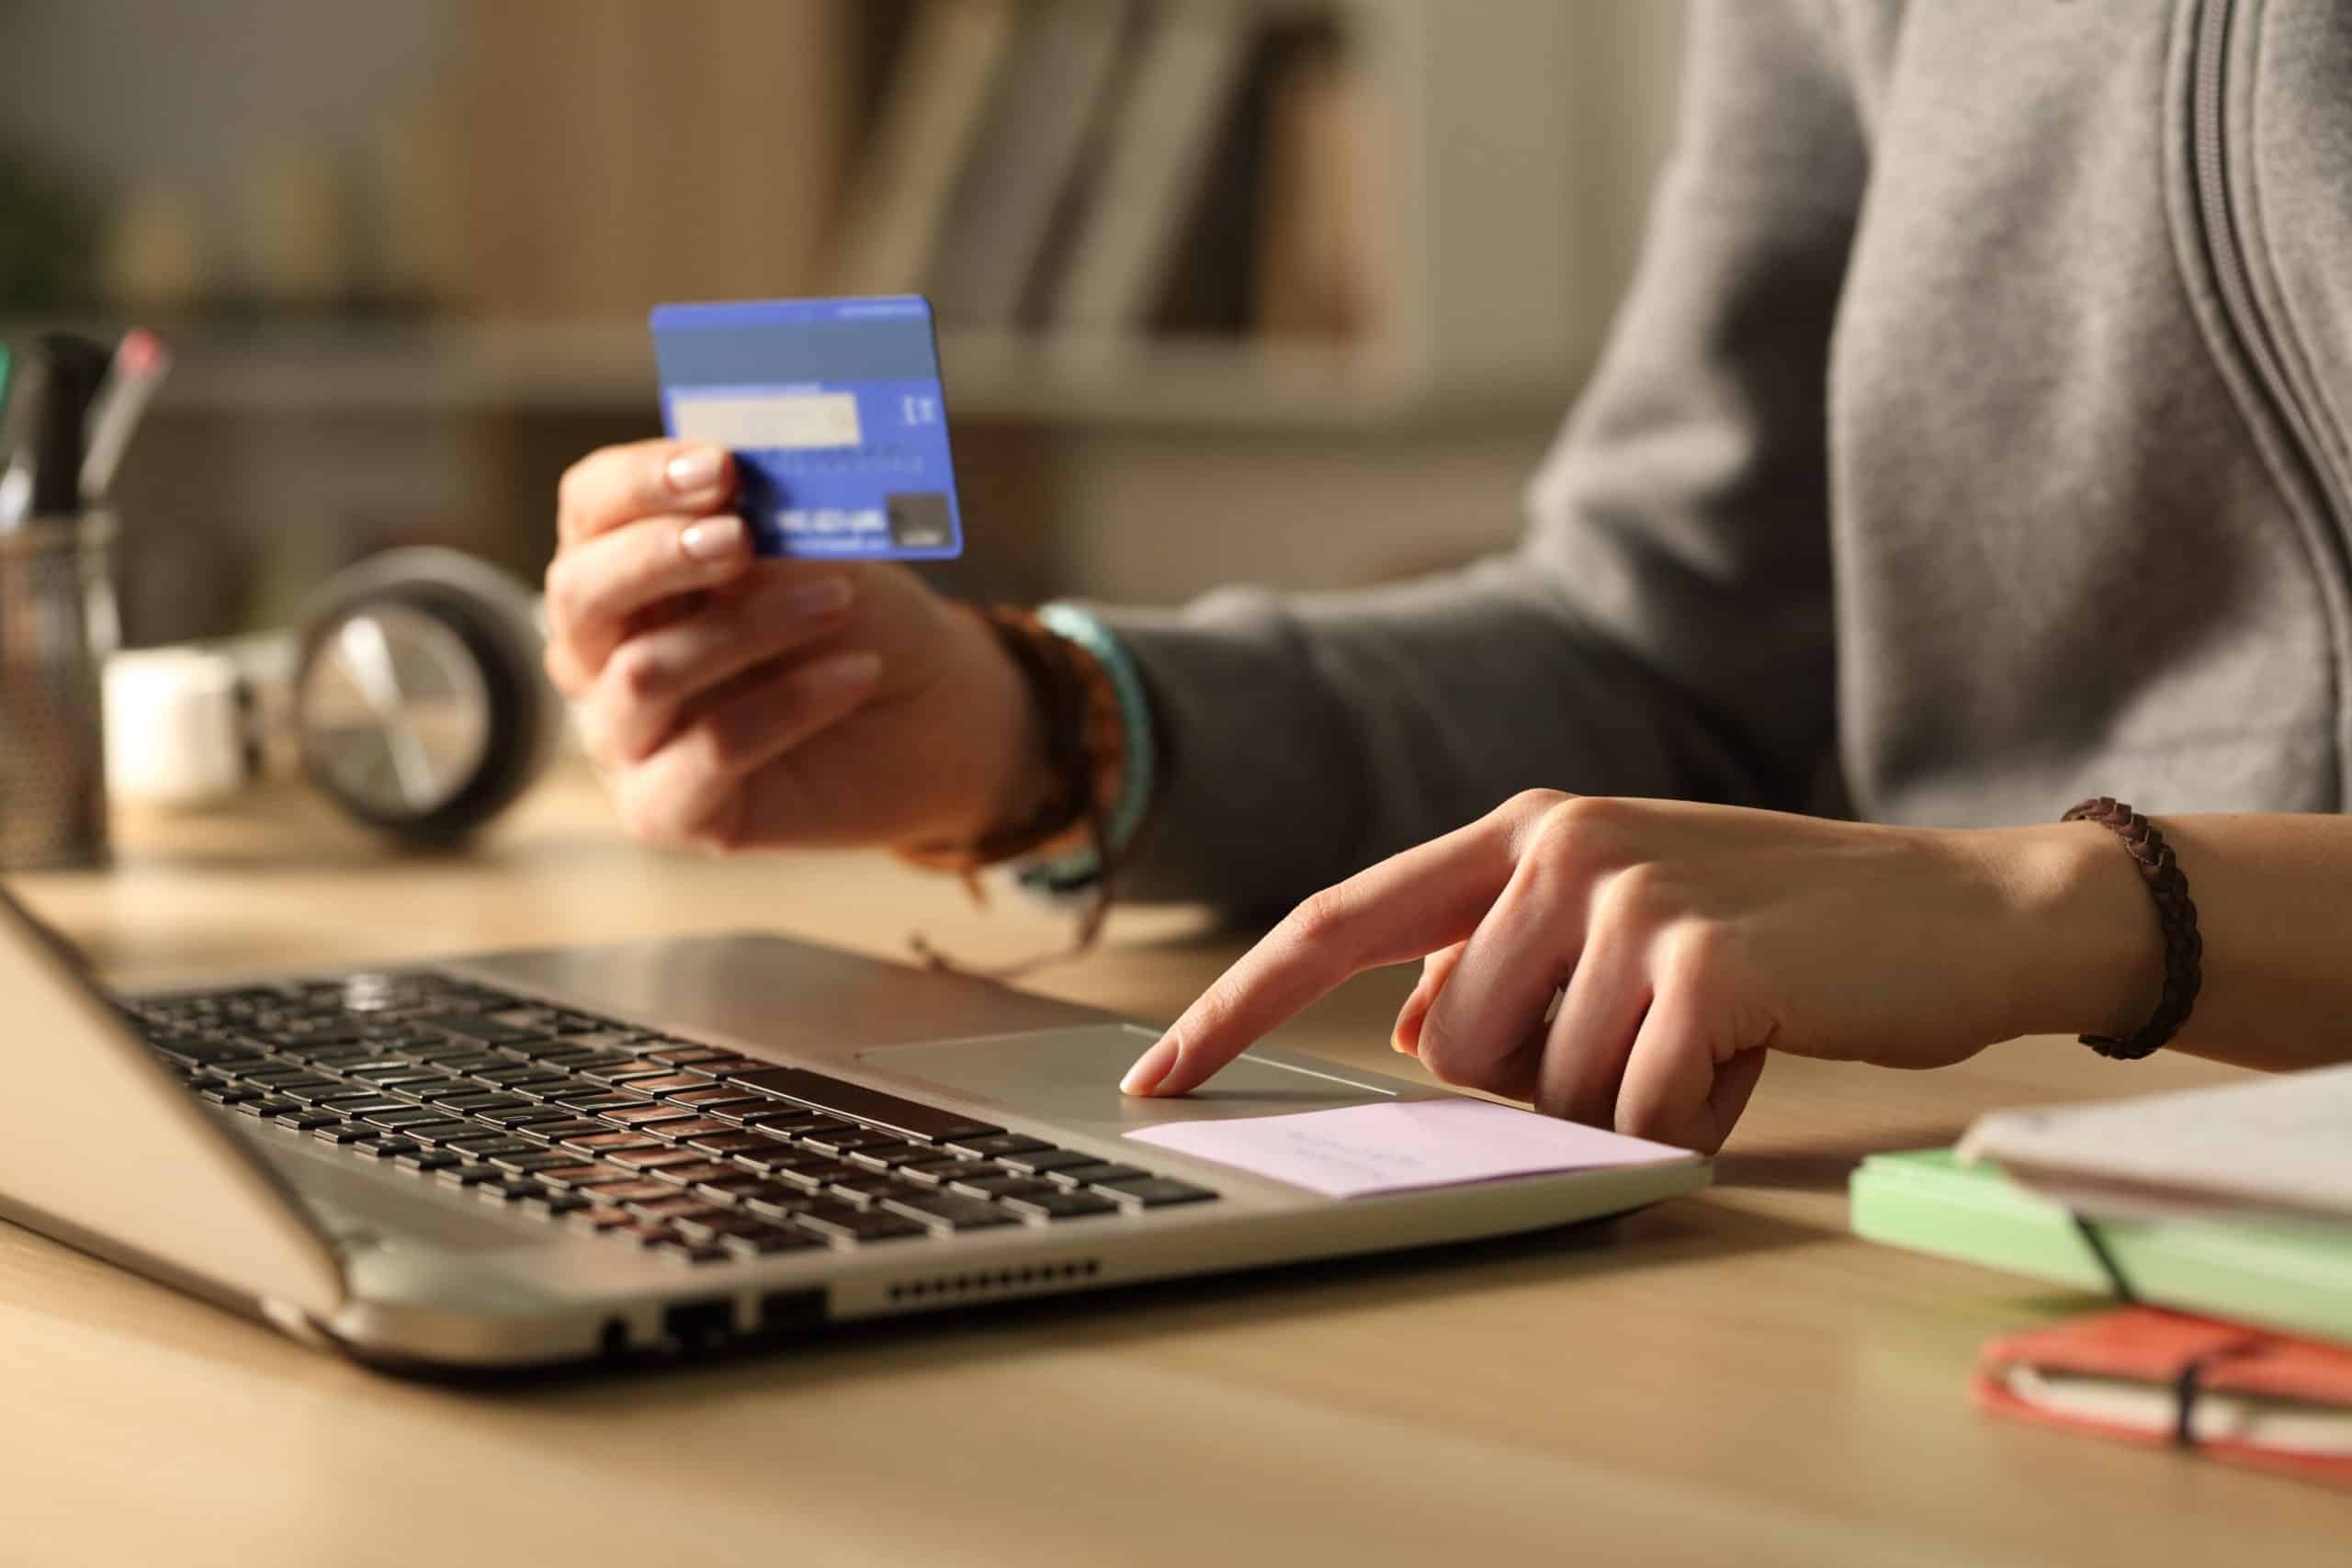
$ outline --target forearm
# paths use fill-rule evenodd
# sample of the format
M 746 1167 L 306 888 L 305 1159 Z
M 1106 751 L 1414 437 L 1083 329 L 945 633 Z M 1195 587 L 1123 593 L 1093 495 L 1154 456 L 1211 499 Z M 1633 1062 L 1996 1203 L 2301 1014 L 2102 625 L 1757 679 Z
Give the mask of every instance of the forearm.
M 2352 1060 L 2352 963 L 2347 960 L 2343 927 L 2352 906 L 2352 818 L 2313 815 L 2158 815 L 2154 819 L 2174 850 L 2197 908 L 2203 942 L 2203 985 L 2191 1015 L 2171 1048 L 2265 1070 L 2286 1070 Z M 2018 830 L 2024 876 L 2049 896 L 2030 898 L 2047 919 L 2052 939 L 2031 1028 L 2128 1036 L 2144 1022 L 2156 1002 L 2164 969 L 2155 913 L 2139 873 L 2113 836 L 2094 825 Z

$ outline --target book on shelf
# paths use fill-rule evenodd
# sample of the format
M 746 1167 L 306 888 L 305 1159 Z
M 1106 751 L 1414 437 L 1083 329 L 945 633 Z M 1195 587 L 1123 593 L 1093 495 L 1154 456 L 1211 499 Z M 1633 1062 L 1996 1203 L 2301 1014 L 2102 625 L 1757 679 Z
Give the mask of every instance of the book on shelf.
M 942 320 L 959 327 L 1003 330 L 1013 326 L 1026 287 L 1040 268 L 1057 210 L 1068 198 L 1089 143 L 1109 108 L 1133 7 L 1124 0 L 1040 0 L 1026 8 L 1011 56 L 950 205 L 930 292 Z
M 854 174 L 840 239 L 831 259 L 827 285 L 836 294 L 920 292 L 929 287 L 953 195 L 980 134 L 1012 49 L 1021 14 L 1013 0 L 920 0 L 888 65 L 880 106 L 865 156 Z
M 1148 20 L 1118 111 L 1107 125 L 1101 164 L 1075 228 L 1066 276 L 1044 311 L 1051 328 L 1084 336 L 1125 336 L 1148 330 L 1170 289 L 1227 124 L 1234 115 L 1259 31 L 1250 13 L 1222 0 L 1191 0 L 1158 6 Z

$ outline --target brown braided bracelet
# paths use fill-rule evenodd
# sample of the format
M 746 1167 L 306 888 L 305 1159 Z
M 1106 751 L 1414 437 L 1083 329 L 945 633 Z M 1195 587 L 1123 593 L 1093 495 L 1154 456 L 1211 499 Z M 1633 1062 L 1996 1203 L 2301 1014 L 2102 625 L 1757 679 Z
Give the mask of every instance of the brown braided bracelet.
M 2080 1041 L 2106 1057 L 2125 1060 L 2144 1058 L 2168 1043 L 2187 1021 L 2201 987 L 2201 939 L 2188 882 L 2158 828 L 2128 806 L 2103 795 L 2082 802 L 2064 814 L 2062 822 L 2088 821 L 2109 829 L 2121 840 L 2145 881 L 2155 907 L 2165 954 L 2165 975 L 2161 998 L 2148 1021 L 2129 1039 L 2085 1033 Z

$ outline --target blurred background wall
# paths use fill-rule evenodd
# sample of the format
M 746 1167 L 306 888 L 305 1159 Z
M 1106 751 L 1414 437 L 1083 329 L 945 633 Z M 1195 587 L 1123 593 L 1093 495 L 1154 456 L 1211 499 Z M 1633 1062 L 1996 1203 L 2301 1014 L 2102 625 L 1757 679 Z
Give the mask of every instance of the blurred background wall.
M 1676 0 L 0 0 L 0 334 L 55 322 L 158 325 L 180 360 L 123 480 L 130 637 L 152 643 L 271 623 L 334 567 L 389 543 L 455 542 L 535 577 L 548 552 L 555 477 L 588 446 L 657 430 L 645 309 L 662 299 L 921 289 L 934 296 L 972 553 L 940 574 L 964 592 L 1171 602 L 1224 581 L 1344 586 L 1460 560 L 1515 534 L 1521 485 L 1588 368 L 1632 259 L 1649 180 L 1670 136 L 1680 19 Z

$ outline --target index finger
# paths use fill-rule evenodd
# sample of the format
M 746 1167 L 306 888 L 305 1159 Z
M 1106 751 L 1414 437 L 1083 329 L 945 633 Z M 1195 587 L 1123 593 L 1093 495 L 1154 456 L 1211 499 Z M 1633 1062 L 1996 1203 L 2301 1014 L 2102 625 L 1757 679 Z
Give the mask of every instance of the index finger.
M 559 486 L 558 530 L 560 543 L 570 546 L 637 519 L 661 513 L 691 513 L 718 508 L 731 495 L 734 479 L 731 456 L 721 448 L 704 444 L 656 439 L 600 448 L 577 462 L 563 475 Z
M 1382 862 L 1300 905 L 1214 984 L 1131 1068 L 1120 1086 L 1126 1093 L 1157 1097 L 1182 1095 L 1202 1084 L 1271 1030 L 1363 971 L 1415 958 L 1466 939 L 1508 883 L 1516 861 L 1517 821 L 1500 812 Z

